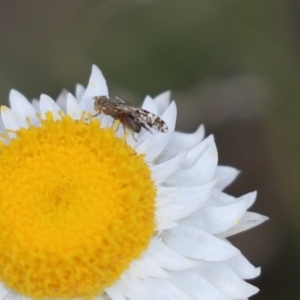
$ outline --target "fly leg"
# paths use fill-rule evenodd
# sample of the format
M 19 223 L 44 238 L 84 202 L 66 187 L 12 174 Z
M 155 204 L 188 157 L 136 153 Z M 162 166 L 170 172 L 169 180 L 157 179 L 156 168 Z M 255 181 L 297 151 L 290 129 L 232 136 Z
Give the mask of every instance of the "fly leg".
M 125 133 L 125 127 L 131 130 L 133 135 L 134 140 L 137 141 L 134 134 L 135 132 L 138 133 L 141 131 L 141 125 L 137 122 L 131 116 L 127 114 L 121 114 L 120 113 L 119 118 L 124 127 L 124 135 Z

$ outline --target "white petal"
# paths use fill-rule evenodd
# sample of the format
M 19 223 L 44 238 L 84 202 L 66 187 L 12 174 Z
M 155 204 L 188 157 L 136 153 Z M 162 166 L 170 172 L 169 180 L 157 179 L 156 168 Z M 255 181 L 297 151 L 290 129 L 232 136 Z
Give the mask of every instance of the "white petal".
M 84 110 L 93 114 L 97 113 L 94 109 L 94 102 L 93 98 L 96 96 L 108 96 L 108 89 L 106 83 L 106 81 L 102 73 L 99 68 L 95 65 L 93 65 L 91 74 L 88 85 L 84 93 L 80 102 L 80 107 Z
M 212 189 L 215 183 L 216 182 L 210 182 L 207 184 L 201 185 L 202 191 L 195 197 L 180 197 L 176 198 L 171 202 L 161 207 L 158 206 L 157 213 L 156 213 L 158 220 L 162 219 L 171 222 L 177 221 L 181 219 L 185 218 L 193 213 L 198 210 L 209 197 Z M 186 219 L 189 220 L 190 218 Z
M 169 204 L 175 201 L 175 197 L 172 195 L 176 195 L 176 191 L 179 189 L 176 187 L 169 187 L 159 186 L 158 191 L 157 189 L 156 204 L 158 209 L 163 206 L 167 204 Z
M 23 127 L 24 128 L 28 128 L 28 125 L 23 118 L 18 115 L 13 111 L 7 107 L 5 106 L 1 106 L 1 116 L 4 126 L 6 130 L 11 130 L 16 131 Z M 10 132 L 8 132 L 8 135 L 10 135 Z
M 207 149 L 208 150 L 210 147 L 216 150 L 213 151 L 217 151 L 214 139 L 215 138 L 211 135 L 187 151 L 187 157 L 185 161 L 182 165 L 181 167 L 182 169 L 186 169 L 191 167 L 197 162 L 201 155 L 203 155 Z
M 86 98 L 82 98 L 79 104 L 82 111 L 85 111 L 93 115 L 95 115 L 97 113 L 94 109 L 94 100 L 92 98 L 88 98 L 84 97 Z
M 251 296 L 257 293 L 259 289 L 248 283 L 244 281 L 232 270 L 224 264 L 220 263 L 211 264 L 203 263 L 198 269 L 202 276 L 212 283 L 214 285 L 221 291 L 228 296 L 234 299 L 246 298 Z
M 142 105 L 142 108 L 148 111 L 154 113 L 152 114 L 158 115 L 158 111 L 157 106 L 153 100 L 150 96 L 146 96 Z
M 174 202 L 174 199 L 170 197 L 157 197 L 156 200 L 156 204 L 159 210 L 160 207 L 164 207 L 163 206 L 171 203 Z M 162 229 L 159 229 L 159 230 L 160 231 Z M 161 227 L 157 227 L 159 228 Z
M 178 253 L 184 256 L 196 259 L 202 259 L 208 261 L 220 261 L 232 258 L 240 252 L 239 250 L 230 244 L 216 237 L 194 227 L 182 225 L 183 226 L 178 226 L 167 231 L 162 234 L 163 241 Z
M 223 238 L 224 237 L 228 237 L 236 234 L 250 229 L 259 225 L 269 219 L 268 217 L 261 215 L 257 213 L 251 212 L 246 212 L 245 214 L 238 224 L 232 228 L 222 233 Z
M 195 146 L 204 139 L 204 128 L 202 124 L 197 130 L 196 132 L 188 134 L 187 133 L 175 132 L 172 133 L 169 141 L 163 151 L 158 158 L 159 161 L 163 161 L 171 158 L 178 154 L 181 151 L 190 149 Z
M 40 113 L 40 111 L 39 100 L 35 99 L 32 100 L 32 104 L 33 108 L 37 111 L 36 112 Z
M 171 147 L 180 145 L 184 149 L 190 149 L 201 141 L 203 140 L 205 134 L 204 127 L 202 124 L 194 133 L 188 133 L 190 134 L 179 132 L 174 132 L 167 147 L 173 148 Z
M 147 251 L 148 255 L 154 259 L 160 266 L 168 270 L 183 270 L 192 268 L 198 265 L 198 263 L 197 262 L 190 259 L 188 259 L 178 254 L 169 247 L 166 245 L 161 241 L 155 238 L 151 240 L 151 242 Z
M 12 291 L 7 294 L 6 295 L 4 298 L 1 299 L 5 300 L 30 300 L 30 298 L 23 296 L 20 295 Z
M 73 120 L 77 120 L 81 118 L 82 114 L 82 112 L 79 105 L 78 101 L 75 98 L 70 92 L 67 97 L 67 109 L 66 111 L 69 116 L 71 116 Z
M 82 84 L 77 84 L 75 88 L 75 96 L 79 103 L 82 98 L 84 94 L 85 90 L 84 86 L 80 85 Z
M 181 152 L 180 154 L 173 158 L 160 164 L 157 164 L 152 167 L 151 166 L 152 176 L 153 180 L 157 183 L 161 183 L 162 182 L 173 173 L 177 170 L 182 163 L 186 157 L 186 153 L 185 152 Z
M 11 139 L 15 139 L 16 137 L 15 133 L 14 135 L 12 135 L 8 136 L 8 135 L 4 133 L 0 135 L 0 141 L 5 145 L 9 145 Z
M 242 254 L 238 254 L 238 255 L 229 260 L 224 262 L 224 263 L 237 273 L 242 279 L 251 279 L 256 277 L 260 275 L 262 269 L 254 267 Z
M 96 117 L 100 118 L 101 127 L 104 128 L 112 127 L 114 120 L 113 118 L 107 115 L 102 114 Z M 122 133 L 118 135 L 117 133 L 119 133 L 122 128 L 123 130 L 123 126 L 121 125 L 120 125 L 116 133 L 119 137 L 123 136 L 124 132 L 122 132 Z
M 183 292 L 174 285 L 168 280 L 149 279 L 144 282 L 145 288 L 146 288 L 148 293 L 151 295 L 151 299 L 156 300 L 194 300 L 190 296 Z
M 109 297 L 113 300 L 127 300 L 121 291 L 120 287 L 119 286 L 119 282 L 117 282 L 112 286 L 110 287 L 105 289 L 105 291 Z
M 176 106 L 174 102 L 172 102 L 168 108 L 161 117 L 166 123 L 168 126 L 169 131 L 166 133 L 156 132 L 152 134 L 147 131 L 146 130 L 141 133 L 139 137 L 142 141 L 149 138 L 150 142 L 149 150 L 146 154 L 146 161 L 151 162 L 157 157 L 158 157 L 165 147 L 168 142 L 171 135 L 174 130 L 175 126 L 176 118 L 176 110 L 177 112 Z
M 5 134 L 5 127 L 3 123 L 2 118 L 0 118 L 0 135 L 3 134 Z
M 216 189 L 215 189 L 212 194 L 212 196 L 210 200 L 210 204 L 213 205 L 218 206 L 222 206 L 232 204 L 236 202 L 237 201 L 236 198 L 225 193 Z
M 66 113 L 67 109 L 67 97 L 69 93 L 66 89 L 63 89 L 61 93 L 59 95 L 56 101 L 57 105 L 62 109 L 62 111 Z
M 19 92 L 15 90 L 11 90 L 9 95 L 9 99 L 11 108 L 13 111 L 24 119 L 29 118 L 32 124 L 36 125 L 40 124 L 40 122 L 36 115 L 37 113 L 33 106 L 29 102 L 26 97 Z
M 199 158 L 194 165 L 189 168 L 185 169 L 179 169 L 168 178 L 165 182 L 166 185 L 173 186 L 193 186 L 202 184 L 212 180 L 213 179 L 218 160 L 218 157 L 215 145 L 213 142 L 208 148 Z
M 212 205 L 209 203 L 206 205 L 187 220 L 182 221 L 191 224 L 196 227 L 205 231 L 212 234 L 218 234 L 227 230 L 238 224 L 248 208 L 254 203 L 256 196 L 256 192 L 252 192 L 245 195 L 241 197 L 236 199 L 236 201 L 227 205 Z
M 53 99 L 47 95 L 43 94 L 40 97 L 40 108 L 43 119 L 44 118 L 46 117 L 46 113 L 48 112 L 52 112 L 55 121 L 61 119 L 64 114 L 63 112 Z
M 175 227 L 179 224 L 176 223 L 178 222 L 172 221 L 172 219 L 163 218 L 158 215 L 156 215 L 156 230 L 159 232 L 164 231 Z
M 137 140 L 138 138 L 136 137 L 138 134 L 129 129 L 122 125 L 118 126 L 123 128 L 124 135 L 122 135 L 120 136 L 124 139 L 126 139 L 126 144 L 132 148 L 134 149 L 136 144 L 137 144 Z
M 151 300 L 150 294 L 146 292 L 141 280 L 138 279 L 133 276 L 124 274 L 121 278 L 118 283 L 118 287 L 127 298 L 131 300 L 139 300 L 143 299 L 147 300 Z
M 218 289 L 208 281 L 201 276 L 195 269 L 181 271 L 183 272 L 170 272 L 172 276 L 172 281 L 181 289 L 192 295 L 196 300 L 206 300 L 210 299 L 215 300 L 228 300 L 228 297 L 225 295 Z
M 181 203 L 185 203 L 185 201 L 196 201 L 201 203 L 202 205 L 206 200 L 207 202 L 208 198 L 213 190 L 214 184 L 215 186 L 215 181 L 212 181 L 198 186 L 188 187 L 159 187 L 158 192 L 158 197 L 168 197 L 173 198 L 175 202 Z
M 234 181 L 240 172 L 240 171 L 234 168 L 226 166 L 217 166 L 215 177 L 218 181 L 216 188 L 222 190 Z
M 163 114 L 164 112 L 168 107 L 170 103 L 171 96 L 171 92 L 169 91 L 165 91 L 167 92 L 164 92 L 155 97 L 153 100 L 157 107 L 158 115 L 159 116 Z
M 171 277 L 168 273 L 161 268 L 157 262 L 145 253 L 144 256 L 132 262 L 127 272 L 139 278 L 143 278 L 144 279 L 150 277 L 165 279 L 170 279 Z
M 145 140 L 141 143 L 135 147 L 135 150 L 137 154 L 145 154 L 148 150 L 149 152 L 150 141 L 151 140 L 147 139 Z
M 170 187 L 160 186 L 158 190 L 157 189 L 157 193 L 158 197 L 165 197 L 169 195 L 171 193 L 176 193 L 178 191 L 179 187 Z
M 1 282 L 0 285 L 0 299 L 3 299 L 6 295 L 10 293 L 10 292 Z

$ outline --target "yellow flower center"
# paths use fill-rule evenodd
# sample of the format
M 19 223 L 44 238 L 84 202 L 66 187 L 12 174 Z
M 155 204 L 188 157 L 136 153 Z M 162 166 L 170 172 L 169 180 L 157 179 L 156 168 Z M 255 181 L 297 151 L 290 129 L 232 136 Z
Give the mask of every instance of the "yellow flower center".
M 112 285 L 128 267 L 147 247 L 154 231 L 155 223 L 154 213 L 156 192 L 149 168 L 143 160 L 143 156 L 139 156 L 121 140 L 116 138 L 112 129 L 102 129 L 96 118 L 87 124 L 84 120 L 74 121 L 67 116 L 58 121 L 53 121 L 52 113 L 48 113 L 46 119 L 41 121 L 41 126 L 16 131 L 17 138 L 10 141 L 9 145 L 0 144 L 0 280 L 8 287 L 23 295 L 33 298 L 87 298 L 94 297 L 102 293 L 103 289 Z

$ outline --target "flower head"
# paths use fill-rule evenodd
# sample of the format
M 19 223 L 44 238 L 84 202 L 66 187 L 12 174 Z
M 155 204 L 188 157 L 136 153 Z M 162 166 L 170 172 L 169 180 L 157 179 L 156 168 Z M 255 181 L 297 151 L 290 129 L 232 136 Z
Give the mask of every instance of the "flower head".
M 212 136 L 205 138 L 202 125 L 194 134 L 175 133 L 176 107 L 174 102 L 170 103 L 170 93 L 164 93 L 153 99 L 147 97 L 142 105 L 144 109 L 158 116 L 167 124 L 168 132 L 142 130 L 138 135 L 127 130 L 109 115 L 95 116 L 93 96 L 109 96 L 104 76 L 94 65 L 87 89 L 77 85 L 76 97 L 64 91 L 57 102 L 45 95 L 31 104 L 22 94 L 13 90 L 10 94 L 10 108 L 1 106 L 0 179 L 0 295 L 10 297 L 26 297 L 36 299 L 52 298 L 56 299 L 91 298 L 118 300 L 211 299 L 244 299 L 254 294 L 259 290 L 243 280 L 259 276 L 260 270 L 252 266 L 240 252 L 225 238 L 258 225 L 267 218 L 247 211 L 257 197 L 255 191 L 236 199 L 221 191 L 236 178 L 238 172 L 234 168 L 217 166 L 218 159 L 217 150 Z

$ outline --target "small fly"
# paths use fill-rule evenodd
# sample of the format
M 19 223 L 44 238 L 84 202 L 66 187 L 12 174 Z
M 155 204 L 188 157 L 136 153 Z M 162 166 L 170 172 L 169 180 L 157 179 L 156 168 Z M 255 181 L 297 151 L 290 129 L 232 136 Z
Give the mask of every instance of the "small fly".
M 135 107 L 118 98 L 109 98 L 105 96 L 97 96 L 93 98 L 94 100 L 94 109 L 98 112 L 92 117 L 95 117 L 102 113 L 110 116 L 115 120 L 119 120 L 123 126 L 128 128 L 134 132 L 140 133 L 141 129 L 143 128 L 151 132 L 150 129 L 154 129 L 160 132 L 164 133 L 168 132 L 168 126 L 161 118 L 150 112 L 141 108 Z

